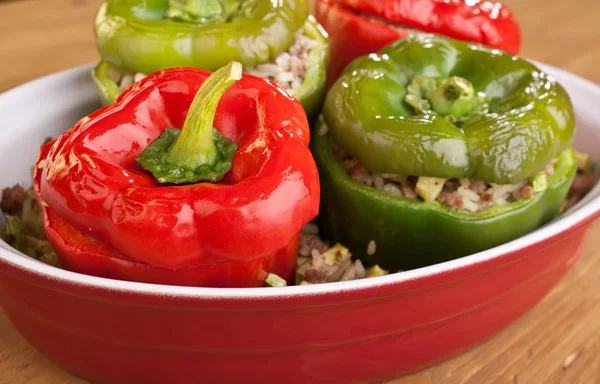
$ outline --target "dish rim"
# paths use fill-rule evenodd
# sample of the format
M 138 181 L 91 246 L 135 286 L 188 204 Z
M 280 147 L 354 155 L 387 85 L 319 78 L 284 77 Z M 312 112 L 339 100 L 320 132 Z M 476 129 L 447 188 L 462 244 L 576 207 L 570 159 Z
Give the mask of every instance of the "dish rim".
M 557 235 L 591 218 L 600 211 L 600 182 L 598 182 L 589 194 L 565 214 L 542 227 L 515 240 L 487 250 L 453 260 L 413 270 L 365 279 L 323 284 L 280 287 L 250 288 L 221 288 L 180 286 L 142 283 L 92 276 L 53 267 L 29 257 L 16 250 L 0 239 L 0 263 L 4 263 L 46 279 L 55 280 L 79 286 L 122 293 L 210 299 L 240 299 L 287 298 L 307 296 L 320 296 L 335 293 L 343 293 L 381 288 L 409 281 L 423 279 L 433 275 L 437 275 L 491 261 L 524 248 L 532 246 Z M 35 88 L 58 76 L 75 76 L 83 71 L 90 71 L 96 63 L 91 63 L 67 69 L 46 75 L 6 91 L 0 94 L 0 104 L 24 91 L 28 88 Z M 552 76 L 556 75 L 579 87 L 586 89 L 600 97 L 600 86 L 582 77 L 553 66 L 533 60 L 528 60 Z

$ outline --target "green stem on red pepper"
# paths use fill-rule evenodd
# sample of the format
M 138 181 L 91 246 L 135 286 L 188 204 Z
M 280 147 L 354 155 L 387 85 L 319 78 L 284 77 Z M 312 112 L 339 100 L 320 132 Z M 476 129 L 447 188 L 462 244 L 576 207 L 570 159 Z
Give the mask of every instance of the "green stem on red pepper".
M 242 78 L 242 67 L 240 63 L 232 62 L 218 70 L 206 79 L 194 97 L 182 129 L 166 129 L 157 140 L 150 144 L 136 160 L 141 167 L 151 173 L 159 183 L 183 184 L 204 181 L 219 182 L 231 168 L 233 156 L 237 148 L 237 144 L 222 136 L 213 126 L 214 117 L 219 102 L 228 89 Z

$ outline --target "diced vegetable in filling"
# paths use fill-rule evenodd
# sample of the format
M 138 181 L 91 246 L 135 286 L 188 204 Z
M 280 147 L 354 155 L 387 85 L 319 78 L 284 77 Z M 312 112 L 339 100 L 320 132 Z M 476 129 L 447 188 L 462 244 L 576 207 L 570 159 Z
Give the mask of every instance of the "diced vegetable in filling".
M 287 286 L 287 284 L 285 280 L 277 275 L 270 273 L 265 281 L 266 285 L 270 287 L 283 287 Z

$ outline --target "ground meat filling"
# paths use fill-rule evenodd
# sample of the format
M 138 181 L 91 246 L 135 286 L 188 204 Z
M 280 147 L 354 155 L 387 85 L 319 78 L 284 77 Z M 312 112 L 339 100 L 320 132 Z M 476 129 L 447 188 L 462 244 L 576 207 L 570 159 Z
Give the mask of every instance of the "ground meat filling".
M 598 169 L 596 165 L 588 154 L 579 152 L 576 152 L 577 166 L 577 173 L 574 179 L 566 199 L 561 208 L 561 213 L 569 209 L 575 205 L 582 199 L 592 190 L 596 183 L 598 178 Z
M 16 186 L 4 188 L 2 192 L 2 197 L 0 203 L 0 207 L 1 211 L 8 215 L 20 215 L 22 211 L 24 203 L 27 198 L 27 194 L 24 188 L 19 185 L 14 185 Z
M 318 235 L 318 228 L 314 223 L 310 223 L 303 229 L 298 250 L 299 266 L 297 270 L 297 284 L 302 285 L 353 280 L 385 275 L 390 273 L 382 269 L 378 265 L 366 269 L 360 260 L 352 260 L 352 256 L 348 249 L 339 244 L 331 246 L 329 242 L 322 240 Z M 375 243 L 373 240 L 369 245 L 367 253 L 371 255 L 375 253 Z
M 494 206 L 507 204 L 535 196 L 535 191 L 527 180 L 514 184 L 496 184 L 474 179 L 441 179 L 372 172 L 361 165 L 357 159 L 334 144 L 333 151 L 343 162 L 352 178 L 360 181 L 366 185 L 394 195 L 429 201 L 437 201 L 452 209 L 473 212 L 482 212 Z M 548 175 L 553 174 L 555 160 L 546 166 L 544 172 Z
M 287 51 L 282 53 L 270 62 L 260 64 L 254 67 L 245 67 L 244 72 L 253 75 L 270 79 L 276 82 L 287 90 L 292 94 L 300 89 L 305 79 L 306 73 L 309 67 L 309 61 L 308 56 L 311 50 L 319 44 L 318 41 L 312 39 L 306 36 L 303 29 L 299 29 L 296 35 L 295 41 Z M 143 79 L 147 74 L 130 72 L 111 67 L 108 72 L 108 76 L 116 83 L 122 92 L 134 83 Z

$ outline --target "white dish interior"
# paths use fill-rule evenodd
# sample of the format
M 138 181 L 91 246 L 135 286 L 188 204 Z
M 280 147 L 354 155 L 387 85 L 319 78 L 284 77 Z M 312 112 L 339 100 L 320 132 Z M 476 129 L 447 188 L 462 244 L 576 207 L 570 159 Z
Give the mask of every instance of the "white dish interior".
M 92 65 L 86 65 L 44 77 L 4 93 L 0 95 L 0 161 L 0 189 L 18 183 L 27 186 L 31 185 L 30 172 L 37 156 L 40 145 L 47 136 L 57 136 L 72 126 L 80 119 L 99 107 L 100 103 L 91 76 Z M 0 240 L 0 260 L 42 275 L 46 278 L 63 280 L 79 285 L 86 285 L 106 289 L 150 294 L 221 298 L 250 297 L 262 297 L 327 294 L 333 292 L 361 289 L 415 279 L 480 262 L 497 257 L 552 236 L 600 211 L 600 183 L 585 198 L 558 219 L 523 237 L 495 248 L 455 260 L 415 270 L 379 277 L 345 282 L 277 288 L 251 289 L 182 287 L 137 283 L 101 278 L 70 272 L 52 267 L 22 254 Z M 535 63 L 557 79 L 568 91 L 576 110 L 578 123 L 575 146 L 578 150 L 590 153 L 596 160 L 600 159 L 600 99 L 600 87 L 575 75 L 547 65 Z

